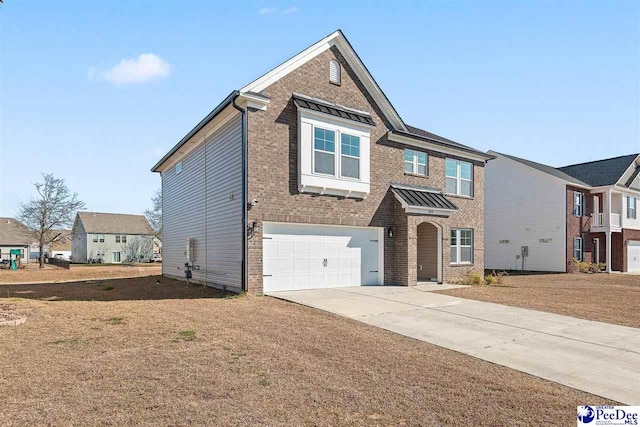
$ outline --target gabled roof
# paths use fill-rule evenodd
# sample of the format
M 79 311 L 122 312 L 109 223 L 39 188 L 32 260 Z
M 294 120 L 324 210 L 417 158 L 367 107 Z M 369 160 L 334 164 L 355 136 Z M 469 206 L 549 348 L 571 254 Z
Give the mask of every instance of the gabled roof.
M 532 168 L 537 170 L 548 174 L 568 182 L 574 184 L 581 186 L 589 187 L 589 184 L 579 180 L 565 173 L 558 170 L 557 168 L 525 159 L 510 155 L 493 151 L 489 151 L 489 153 L 500 155 Z
M 273 69 L 247 85 L 240 89 L 240 93 L 254 92 L 259 93 L 276 81 L 303 65 L 311 59 L 334 46 L 339 50 L 351 68 L 356 74 L 361 82 L 378 105 L 389 122 L 395 129 L 406 130 L 406 126 L 393 106 L 342 32 L 338 29 Z
M 87 233 L 123 234 L 134 235 L 153 235 L 154 233 L 144 215 L 104 213 L 80 211 L 77 215 Z
M 493 158 L 493 156 L 481 151 L 435 134 L 413 126 L 407 125 L 407 132 L 396 131 L 395 133 L 403 134 L 421 139 L 424 139 L 442 146 L 461 150 L 467 152 L 473 153 L 489 159 Z
M 32 238 L 27 227 L 19 221 L 13 218 L 0 217 L 0 246 L 5 245 L 7 246 L 14 245 L 26 246 L 31 244 Z
M 630 166 L 638 156 L 638 153 L 629 155 L 571 165 L 558 168 L 558 170 L 584 182 L 594 187 L 613 185 L 617 183 Z

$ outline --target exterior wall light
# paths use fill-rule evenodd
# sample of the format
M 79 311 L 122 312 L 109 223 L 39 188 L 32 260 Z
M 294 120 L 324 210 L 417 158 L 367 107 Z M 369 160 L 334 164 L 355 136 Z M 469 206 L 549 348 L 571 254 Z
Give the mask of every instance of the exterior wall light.
M 395 233 L 395 227 L 389 227 L 387 230 L 387 234 L 389 238 L 393 238 Z

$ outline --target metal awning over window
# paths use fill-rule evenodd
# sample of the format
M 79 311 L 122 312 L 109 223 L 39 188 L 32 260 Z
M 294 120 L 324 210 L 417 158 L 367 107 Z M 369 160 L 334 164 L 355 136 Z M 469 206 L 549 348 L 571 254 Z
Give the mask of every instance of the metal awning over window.
M 400 184 L 392 184 L 391 189 L 397 199 L 402 205 L 406 213 L 445 216 L 450 216 L 451 213 L 458 210 L 456 206 L 444 196 L 440 190 Z
M 297 107 L 326 114 L 345 119 L 371 126 L 376 125 L 368 113 L 359 111 L 342 106 L 317 99 L 304 96 L 300 94 L 294 93 L 293 96 L 294 103 Z

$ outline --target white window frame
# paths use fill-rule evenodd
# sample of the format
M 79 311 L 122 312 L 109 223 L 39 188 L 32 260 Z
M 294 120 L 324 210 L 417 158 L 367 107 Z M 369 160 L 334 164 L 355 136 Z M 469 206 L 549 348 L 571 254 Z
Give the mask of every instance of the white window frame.
M 127 235 L 121 235 L 121 243 L 126 244 L 127 242 Z
M 353 135 L 347 132 L 338 132 L 340 139 L 340 145 L 339 150 L 340 154 L 339 169 L 339 177 L 343 179 L 353 179 L 360 180 L 361 160 L 361 146 L 360 137 L 356 135 Z M 357 177 L 345 176 L 342 172 L 342 157 L 350 158 L 358 160 L 358 170 Z M 354 156 L 350 154 L 344 154 L 342 151 L 342 136 L 348 136 L 351 138 L 357 138 L 358 144 L 358 150 L 359 156 Z
M 94 243 L 98 243 L 99 237 L 99 235 L 97 234 L 93 234 L 92 242 Z
M 411 172 L 404 170 L 405 174 L 409 174 L 423 176 L 429 176 L 429 157 L 427 153 L 420 151 L 405 148 L 404 153 L 404 165 L 411 164 Z M 419 173 L 418 168 L 421 165 L 425 166 L 425 174 Z M 418 154 L 422 154 L 425 156 L 425 160 L 424 164 L 420 162 Z M 409 162 L 406 158 L 408 153 L 412 155 L 412 162 Z
M 627 219 L 637 219 L 637 197 L 627 196 Z M 633 208 L 631 207 L 632 203 L 633 201 Z
M 456 179 L 456 192 L 452 193 L 446 192 L 446 194 L 451 195 L 470 198 L 474 198 L 474 167 L 473 163 L 459 160 L 451 158 L 445 158 L 445 192 L 446 190 L 446 178 Z M 455 162 L 456 164 L 456 176 L 451 176 L 447 174 L 446 162 L 450 161 Z M 461 168 L 462 164 L 469 164 L 471 169 L 470 179 L 462 178 L 461 175 Z M 470 195 L 462 194 L 461 190 L 463 181 L 470 182 Z
M 105 243 L 105 236 L 104 234 L 100 234 L 99 237 L 99 242 L 101 243 Z
M 573 211 L 573 215 L 579 217 L 580 217 L 584 216 L 585 212 L 585 194 L 581 192 L 575 191 L 574 192 Z
M 584 260 L 583 239 L 582 237 L 574 237 L 573 240 L 573 257 L 579 261 L 583 261 Z M 576 256 L 577 253 L 580 256 Z M 579 242 L 578 246 L 576 243 Z
M 451 237 L 451 233 L 455 232 L 456 236 L 455 245 L 453 244 L 450 245 L 451 251 L 455 250 L 456 256 L 456 260 L 452 262 L 450 257 L 450 265 L 473 265 L 474 261 L 474 234 L 473 229 L 467 228 L 451 228 L 450 233 L 450 239 Z M 461 245 L 461 237 L 462 231 L 469 231 L 471 236 L 471 241 L 470 245 Z M 471 260 L 462 262 L 461 259 L 462 248 L 470 248 L 470 254 Z
M 121 243 L 120 235 L 116 235 L 115 238 L 115 243 Z
M 181 161 L 176 164 L 175 169 L 176 175 L 181 173 L 183 169 L 183 165 L 182 161 Z
M 346 132 L 329 124 L 326 127 L 321 125 L 313 125 L 312 130 L 312 148 L 313 152 L 312 159 L 312 174 L 319 176 L 337 178 L 342 180 L 357 181 L 361 181 L 362 173 L 362 145 L 361 136 Z M 334 152 L 317 149 L 315 146 L 315 135 L 316 129 L 333 132 L 335 136 L 334 145 Z M 316 162 L 316 152 L 319 152 L 334 155 L 334 174 L 329 174 L 320 172 L 316 172 L 315 166 Z M 342 153 L 342 134 L 358 138 L 360 156 L 356 157 L 356 156 L 347 155 Z M 342 164 L 341 160 L 343 156 L 345 157 L 356 158 L 359 160 L 358 173 L 358 178 L 349 177 L 342 174 Z

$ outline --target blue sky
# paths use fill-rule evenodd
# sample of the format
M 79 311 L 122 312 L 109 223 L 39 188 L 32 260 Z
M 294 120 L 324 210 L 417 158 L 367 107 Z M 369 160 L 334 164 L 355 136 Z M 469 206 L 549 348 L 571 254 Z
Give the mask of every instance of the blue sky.
M 557 166 L 640 151 L 640 1 L 459 1 L 333 2 L 267 1 L 223 2 L 153 0 L 124 2 L 6 0 L 0 7 L 0 216 L 15 216 L 18 201 L 28 201 L 41 172 L 50 172 L 61 178 L 95 211 L 142 213 L 160 180 L 149 168 L 228 94 L 340 27 L 405 121 L 479 149 L 505 152 Z

